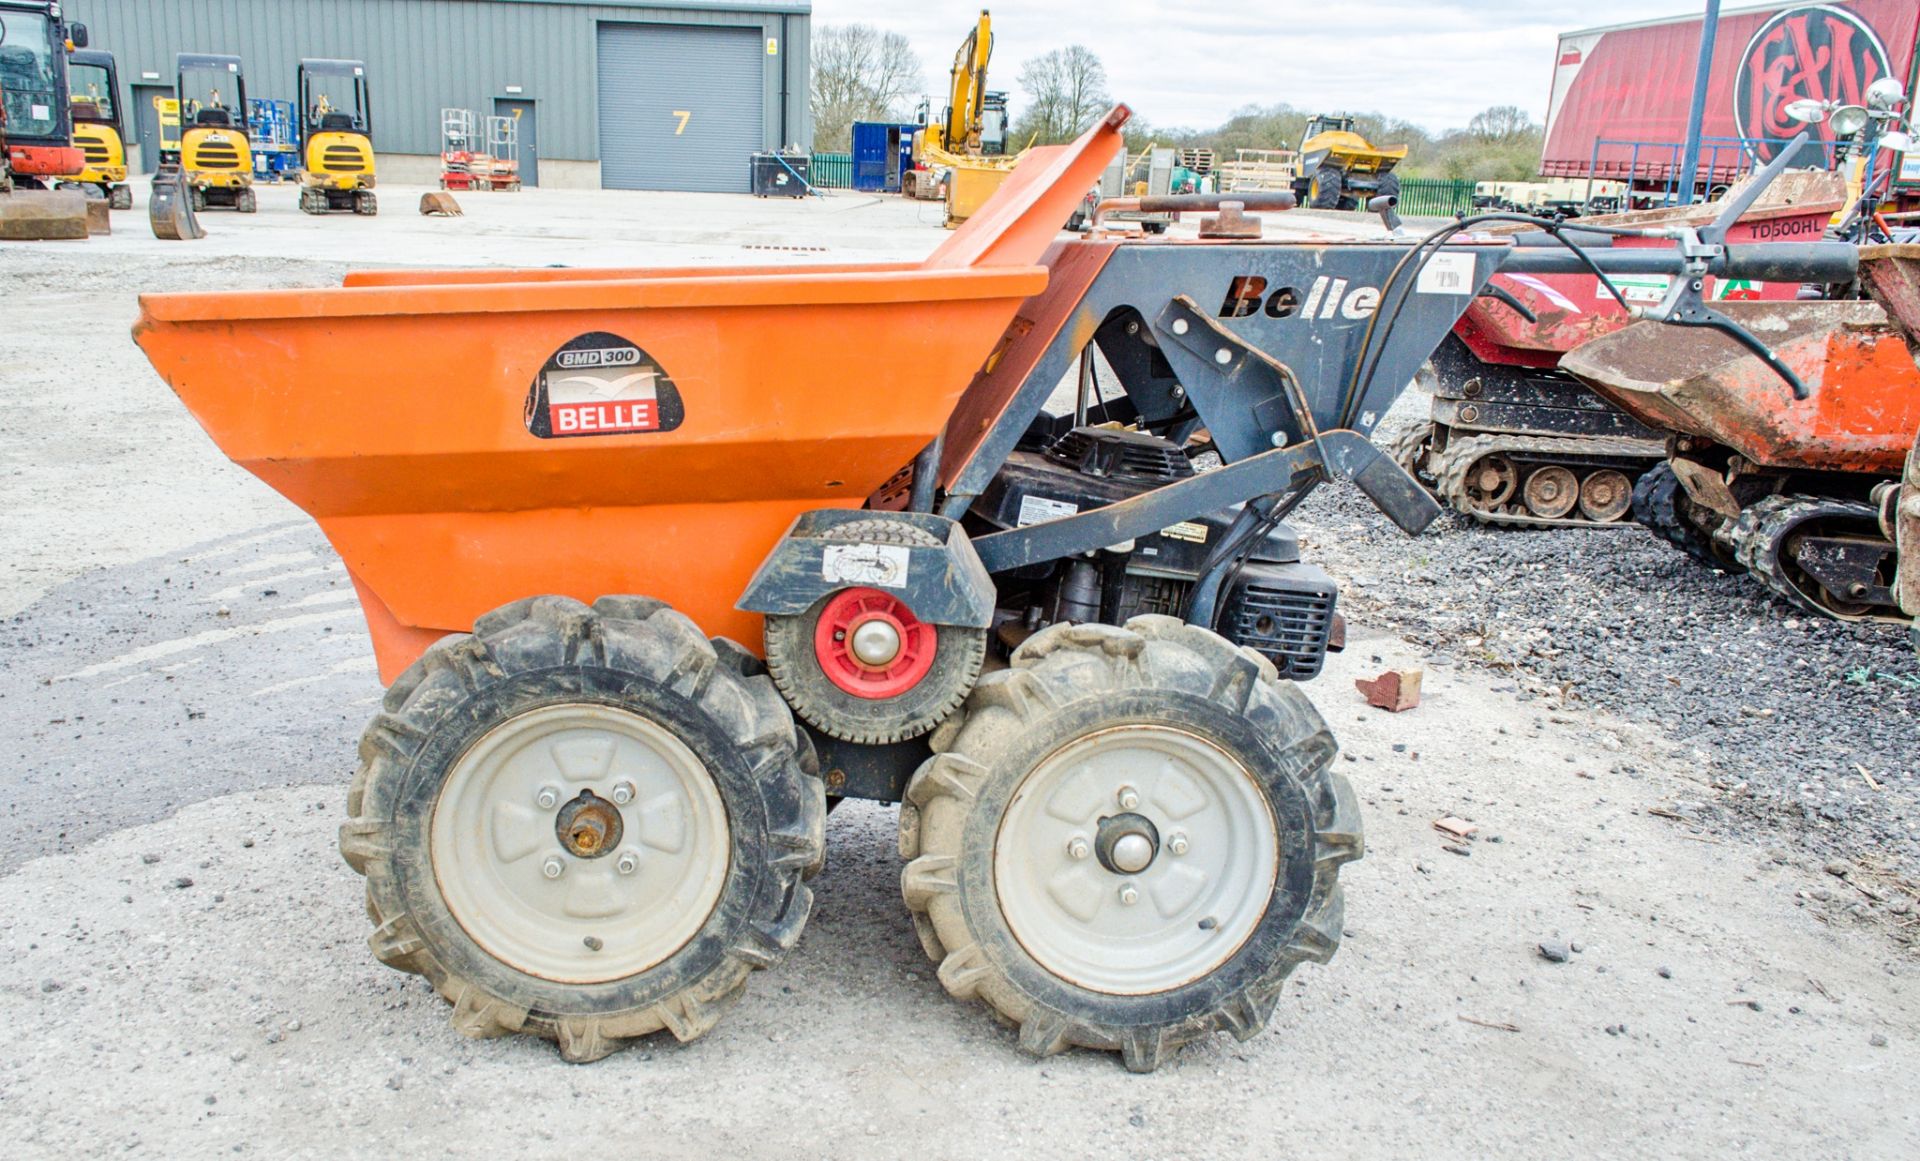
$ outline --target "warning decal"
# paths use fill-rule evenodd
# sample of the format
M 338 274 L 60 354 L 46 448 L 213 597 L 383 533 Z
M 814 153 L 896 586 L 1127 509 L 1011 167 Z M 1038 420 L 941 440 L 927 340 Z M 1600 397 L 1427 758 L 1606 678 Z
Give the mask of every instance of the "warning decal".
M 555 438 L 664 432 L 678 428 L 685 416 L 679 392 L 663 368 L 638 346 L 618 336 L 598 331 L 571 340 L 549 359 L 537 376 L 528 397 L 525 419 L 530 433 L 541 438 Z
M 823 549 L 822 575 L 828 582 L 851 585 L 878 585 L 897 588 L 906 586 L 911 556 L 904 546 L 861 544 L 829 544 Z

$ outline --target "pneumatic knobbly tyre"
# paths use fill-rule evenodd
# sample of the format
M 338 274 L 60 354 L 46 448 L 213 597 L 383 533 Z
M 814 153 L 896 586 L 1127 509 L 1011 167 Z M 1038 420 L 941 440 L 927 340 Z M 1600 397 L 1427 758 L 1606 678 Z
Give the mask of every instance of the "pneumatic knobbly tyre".
M 1178 1046 L 1223 1030 L 1245 1040 L 1265 1027 L 1288 974 L 1301 961 L 1327 962 L 1341 937 L 1342 901 L 1337 869 L 1363 852 L 1358 804 L 1347 782 L 1330 768 L 1337 746 L 1309 701 L 1262 657 L 1175 618 L 1145 615 L 1122 627 L 1057 625 L 1036 635 L 1015 653 L 1010 668 L 982 678 L 962 712 L 934 732 L 932 757 L 912 777 L 900 817 L 903 895 L 944 987 L 958 999 L 979 999 L 1019 1029 L 1020 1047 L 1042 1057 L 1072 1046 L 1119 1051 L 1131 1071 L 1150 1071 Z
M 824 785 L 804 769 L 792 716 L 755 660 L 730 641 L 710 642 L 690 619 L 649 598 L 606 597 L 589 606 L 566 597 L 540 597 L 515 602 L 479 619 L 473 632 L 437 642 L 394 683 L 364 737 L 339 844 L 346 862 L 366 876 L 373 953 L 389 966 L 424 976 L 453 1007 L 452 1026 L 471 1037 L 525 1032 L 553 1039 L 571 1062 L 599 1059 L 627 1040 L 665 1029 L 684 1042 L 706 1033 L 740 992 L 751 969 L 771 966 L 795 945 L 812 906 L 805 879 L 824 852 Z
M 1337 166 L 1324 162 L 1315 171 L 1310 181 L 1309 209 L 1342 209 L 1345 173 Z
M 796 714 L 831 737 L 866 744 L 886 744 L 918 737 L 935 728 L 959 707 L 977 679 L 986 655 L 986 630 L 963 626 L 922 624 L 900 598 L 877 588 L 848 588 L 823 596 L 801 615 L 769 615 L 765 620 L 765 649 L 769 674 Z M 874 688 L 861 690 L 858 678 L 863 676 L 850 658 L 831 656 L 846 643 L 822 634 L 822 618 L 865 594 L 871 607 L 853 615 L 883 618 L 903 644 L 900 655 L 904 663 L 909 652 L 904 643 L 918 641 L 923 653 L 906 678 L 888 683 L 884 668 L 865 675 L 880 678 Z M 940 538 L 902 521 L 878 516 L 840 526 L 829 533 L 831 539 L 853 543 L 935 546 Z M 837 660 L 845 666 L 837 681 L 828 666 Z

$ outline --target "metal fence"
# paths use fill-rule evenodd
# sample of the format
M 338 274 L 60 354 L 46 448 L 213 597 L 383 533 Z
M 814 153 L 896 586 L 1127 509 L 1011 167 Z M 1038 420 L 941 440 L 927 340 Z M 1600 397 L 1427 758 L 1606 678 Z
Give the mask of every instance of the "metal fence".
M 1641 141 L 1621 139 L 1596 139 L 1585 174 L 1568 175 L 1587 178 L 1590 191 L 1594 180 L 1623 180 L 1643 191 L 1657 186 L 1662 204 L 1689 202 L 1699 193 L 1709 200 L 1718 195 L 1715 187 L 1728 185 L 1759 167 L 1756 158 L 1775 156 L 1792 144 L 1786 139 L 1754 137 L 1702 137 L 1696 178 L 1703 188 L 1685 192 L 1679 188 L 1684 166 L 1684 143 L 1668 141 Z M 1834 161 L 1832 145 L 1816 140 L 1805 146 L 1804 165 L 1832 168 Z
M 811 183 L 817 188 L 828 189 L 847 189 L 853 186 L 853 161 L 850 153 L 813 153 L 810 174 Z
M 1402 178 L 1398 209 L 1403 215 L 1444 217 L 1472 210 L 1476 182 L 1466 180 Z

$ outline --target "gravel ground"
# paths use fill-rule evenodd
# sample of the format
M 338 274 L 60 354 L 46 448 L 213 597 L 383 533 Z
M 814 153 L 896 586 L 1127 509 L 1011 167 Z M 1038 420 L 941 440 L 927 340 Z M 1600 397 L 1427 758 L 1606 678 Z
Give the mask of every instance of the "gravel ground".
M 1492 530 L 1449 511 L 1424 537 L 1409 541 L 1352 488 L 1323 488 L 1303 505 L 1297 520 L 1313 555 L 1342 581 L 1346 612 L 1432 649 L 1429 665 L 1472 665 L 1509 677 L 1523 700 L 1592 707 L 1656 728 L 1718 774 L 1708 796 L 1684 807 L 1730 832 L 1760 835 L 1775 829 L 1820 851 L 1892 865 L 1907 877 L 1920 873 L 1920 661 L 1904 628 L 1812 619 L 1772 597 L 1758 581 L 1705 568 L 1635 527 L 1616 532 Z M 1415 389 L 1387 417 L 1382 442 L 1426 413 L 1430 397 Z
M 1346 942 L 1331 965 L 1301 969 L 1266 1035 L 1189 1047 L 1153 1076 L 1133 1077 L 1102 1053 L 1030 1061 L 984 1011 L 946 998 L 901 906 L 893 808 L 853 802 L 834 814 L 816 911 L 800 946 L 697 1045 L 655 1037 L 592 1067 L 565 1066 L 543 1041 L 461 1039 L 421 980 L 381 968 L 366 951 L 362 886 L 334 850 L 355 739 L 380 696 L 367 644 L 337 559 L 311 524 L 217 453 L 125 339 L 133 289 L 329 282 L 338 267 L 299 261 L 303 231 L 290 226 L 245 255 L 176 248 L 159 255 L 97 249 L 0 250 L 0 329 L 0 469 L 9 502 L 0 508 L 0 761 L 11 792 L 0 825 L 0 1007 L 0 1156 L 518 1157 L 613 1149 L 658 1157 L 1249 1157 L 1287 1141 L 1320 1157 L 1657 1156 L 1833 1158 L 1915 1156 L 1920 1112 L 1899 1097 L 1920 1065 L 1911 893 L 1872 861 L 1912 784 L 1875 765 L 1886 812 L 1804 818 L 1735 792 L 1745 755 L 1819 740 L 1774 718 L 1715 729 L 1663 684 L 1718 676 L 1680 646 L 1727 648 L 1709 618 L 1671 626 L 1673 653 L 1650 653 L 1635 636 L 1667 622 L 1620 617 L 1609 647 L 1580 635 L 1607 592 L 1659 609 L 1645 572 L 1599 579 L 1637 555 L 1670 586 L 1720 587 L 1756 651 L 1785 621 L 1751 585 L 1703 578 L 1656 546 L 1464 531 L 1408 543 L 1348 489 L 1326 489 L 1304 513 L 1313 554 L 1346 580 L 1351 644 L 1307 690 L 1335 730 L 1366 816 L 1368 857 L 1346 869 Z M 1353 679 L 1426 662 L 1423 706 L 1391 716 L 1363 706 Z M 1866 755 L 1907 746 L 1854 701 L 1818 701 L 1830 732 Z M 483 221 L 490 244 L 592 261 L 558 233 L 538 240 Z M 1497 607 L 1509 639 L 1483 633 L 1482 586 L 1511 572 L 1522 596 Z M 1552 690 L 1565 658 L 1615 677 Z M 1456 843 L 1432 827 L 1447 815 L 1478 825 L 1476 841 Z M 1800 845 L 1802 833 L 1862 857 L 1844 863 Z M 1879 654 L 1890 672 L 1913 672 L 1895 642 Z M 1804 679 L 1779 660 L 1778 691 Z

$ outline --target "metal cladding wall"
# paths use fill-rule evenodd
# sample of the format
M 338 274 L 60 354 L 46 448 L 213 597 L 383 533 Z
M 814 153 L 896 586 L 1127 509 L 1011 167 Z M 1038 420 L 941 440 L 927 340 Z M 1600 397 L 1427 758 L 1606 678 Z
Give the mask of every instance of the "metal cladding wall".
M 579 4 L 568 0 L 66 0 L 68 17 L 88 24 L 93 47 L 116 53 L 123 86 L 172 82 L 176 52 L 236 53 L 245 59 L 250 96 L 293 99 L 297 64 L 303 56 L 367 60 L 372 83 L 376 144 L 383 153 L 438 154 L 440 108 L 454 106 L 491 114 L 496 98 L 512 96 L 538 102 L 541 149 L 546 159 L 599 160 L 597 53 L 599 28 L 612 25 L 726 26 L 752 33 L 759 48 L 761 125 L 754 149 L 810 142 L 808 43 L 810 0 L 680 0 L 671 6 L 623 0 Z
M 757 81 L 765 48 L 753 30 L 712 27 L 602 24 L 599 34 L 599 74 L 602 183 L 608 188 L 725 192 L 749 192 L 749 155 L 765 148 L 753 128 L 763 120 L 763 100 Z

